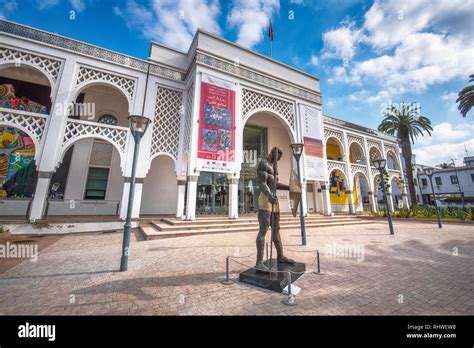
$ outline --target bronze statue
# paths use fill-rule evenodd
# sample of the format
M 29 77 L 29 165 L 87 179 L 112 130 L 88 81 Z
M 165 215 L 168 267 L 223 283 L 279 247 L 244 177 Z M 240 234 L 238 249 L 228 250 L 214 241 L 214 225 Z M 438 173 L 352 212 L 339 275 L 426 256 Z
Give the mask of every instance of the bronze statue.
M 281 158 L 283 154 L 282 148 L 274 147 L 266 158 L 262 159 L 257 166 L 257 170 L 258 182 L 260 190 L 260 194 L 258 200 L 259 212 L 258 210 L 259 232 L 256 239 L 257 251 L 256 269 L 266 271 L 270 270 L 263 262 L 265 238 L 266 232 L 271 224 L 272 239 L 277 252 L 277 259 L 278 263 L 285 263 L 293 265 L 295 261 L 284 256 L 281 239 L 279 231 L 280 227 L 280 209 L 276 192 L 277 189 L 284 190 L 290 190 L 289 186 L 278 183 L 278 167 L 277 163 Z

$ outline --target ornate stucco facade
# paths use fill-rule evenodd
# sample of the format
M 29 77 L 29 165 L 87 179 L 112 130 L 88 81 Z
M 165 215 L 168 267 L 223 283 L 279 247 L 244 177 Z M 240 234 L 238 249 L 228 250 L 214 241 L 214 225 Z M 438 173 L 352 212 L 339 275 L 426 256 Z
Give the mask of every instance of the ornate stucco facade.
M 151 124 L 140 145 L 133 215 L 170 214 L 191 220 L 200 212 L 217 212 L 216 203 L 232 219 L 249 210 L 241 196 L 249 185 L 242 181 L 240 170 L 219 177 L 209 185 L 203 182 L 204 175 L 196 169 L 201 74 L 209 74 L 236 84 L 235 160 L 239 168 L 246 160 L 244 153 L 244 132 L 249 125 L 265 134 L 265 147 L 277 145 L 287 150 L 290 143 L 302 141 L 302 128 L 298 105 L 306 105 L 321 110 L 323 105 L 318 78 L 198 29 L 188 52 L 183 52 L 152 42 L 148 62 L 54 34 L 2 20 L 0 24 L 0 76 L 5 82 L 29 87 L 29 99 L 40 98 L 44 91 L 49 92 L 48 113 L 40 113 L 4 107 L 0 108 L 0 127 L 12 127 L 26 133 L 34 144 L 34 158 L 37 180 L 32 197 L 17 198 L 7 197 L 2 199 L 2 215 L 27 215 L 32 222 L 48 215 L 110 215 L 125 216 L 128 196 L 133 148 L 133 139 L 128 128 L 127 115 L 143 113 L 151 119 Z M 318 213 L 329 215 L 334 211 L 356 212 L 364 209 L 377 210 L 377 173 L 370 160 L 382 157 L 391 158 L 388 172 L 394 183 L 387 205 L 393 210 L 396 205 L 392 196 L 408 204 L 400 166 L 401 160 L 396 139 L 367 128 L 323 115 L 325 180 L 316 182 L 306 180 L 303 170 L 303 186 L 307 193 L 303 198 L 303 210 L 307 213 Z M 344 184 L 344 197 L 331 198 L 331 174 L 335 171 Z M 71 106 L 91 106 L 90 110 L 71 111 Z M 289 174 L 290 162 L 289 156 L 281 169 Z M 56 181 L 60 193 L 52 194 L 53 185 Z M 94 180 L 103 180 L 104 187 L 99 189 Z M 216 194 L 216 187 L 226 188 Z M 212 186 L 209 194 L 205 185 Z

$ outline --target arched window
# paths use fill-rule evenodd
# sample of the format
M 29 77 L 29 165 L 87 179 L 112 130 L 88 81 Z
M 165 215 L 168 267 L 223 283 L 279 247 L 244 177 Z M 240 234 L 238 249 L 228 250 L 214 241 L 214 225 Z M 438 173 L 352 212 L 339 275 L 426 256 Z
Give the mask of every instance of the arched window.
M 99 116 L 98 122 L 101 123 L 109 125 L 117 125 L 118 121 L 116 117 L 112 115 L 107 114 L 100 117 Z

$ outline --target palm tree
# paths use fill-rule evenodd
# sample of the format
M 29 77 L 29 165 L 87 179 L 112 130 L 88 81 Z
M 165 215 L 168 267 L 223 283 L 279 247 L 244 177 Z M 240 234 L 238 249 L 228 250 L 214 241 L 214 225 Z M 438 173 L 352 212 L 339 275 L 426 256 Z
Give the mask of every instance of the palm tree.
M 384 118 L 378 128 L 378 130 L 393 136 L 397 136 L 399 145 L 402 150 L 402 154 L 406 167 L 410 198 L 413 205 L 416 205 L 416 194 L 413 175 L 412 152 L 411 144 L 415 142 L 415 139 L 425 131 L 430 135 L 433 130 L 431 126 L 431 121 L 426 117 L 420 115 L 418 108 L 414 103 L 409 104 L 403 103 L 398 107 L 390 104 L 384 112 Z
M 464 88 L 458 93 L 458 97 L 455 103 L 459 103 L 458 108 L 464 118 L 467 114 L 471 108 L 474 104 L 474 85 L 471 85 Z M 474 74 L 472 74 L 471 73 L 469 82 L 474 82 Z
M 438 165 L 435 166 L 439 168 L 442 169 L 447 169 L 451 167 L 452 167 L 452 163 L 448 163 L 444 162 Z

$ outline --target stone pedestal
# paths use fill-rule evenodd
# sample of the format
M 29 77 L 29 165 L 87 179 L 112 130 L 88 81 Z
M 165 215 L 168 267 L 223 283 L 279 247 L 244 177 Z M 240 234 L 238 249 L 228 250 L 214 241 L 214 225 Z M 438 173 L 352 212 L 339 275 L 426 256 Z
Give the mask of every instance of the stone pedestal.
M 258 271 L 253 268 L 251 268 L 241 273 L 238 281 L 281 293 L 287 285 L 287 272 L 288 270 L 299 273 L 291 273 L 291 278 L 292 284 L 300 277 L 302 276 L 306 269 L 305 264 L 297 262 L 293 265 L 282 263 L 278 263 L 276 259 L 272 259 L 272 270 L 278 271 L 280 272 L 272 272 Z M 269 268 L 269 260 L 265 260 L 264 263 Z

